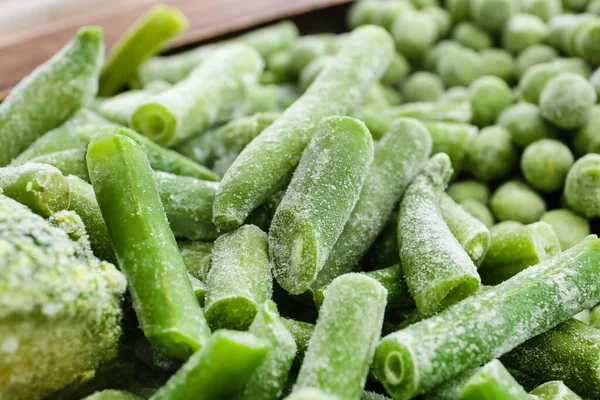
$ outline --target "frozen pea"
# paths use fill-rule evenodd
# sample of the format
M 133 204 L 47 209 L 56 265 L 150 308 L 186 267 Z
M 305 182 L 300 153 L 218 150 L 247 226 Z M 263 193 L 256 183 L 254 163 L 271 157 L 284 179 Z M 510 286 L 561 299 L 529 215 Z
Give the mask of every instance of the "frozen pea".
M 470 9 L 472 20 L 482 28 L 494 33 L 500 32 L 511 16 L 517 12 L 519 8 L 519 0 L 471 0 L 471 7 Z
M 423 57 L 427 49 L 434 44 L 438 37 L 438 28 L 435 19 L 430 15 L 424 12 L 414 11 L 410 11 L 402 14 L 397 18 L 392 26 L 391 32 L 395 42 L 397 50 L 410 60 L 418 60 Z
M 509 220 L 516 221 L 527 224 L 539 221 L 540 217 L 546 210 L 546 205 L 543 198 L 528 186 L 522 182 L 516 181 L 509 181 L 500 186 L 493 194 L 490 202 L 492 211 L 498 220 L 503 221 Z
M 334 53 L 333 42 L 337 40 L 337 36 L 330 34 L 320 34 L 316 35 L 309 35 L 299 38 L 290 49 L 290 67 L 294 76 L 297 76 L 310 62 L 319 57 Z
M 375 86 L 381 91 L 382 98 L 383 97 L 389 106 L 394 106 L 404 104 L 405 100 L 401 93 L 393 87 L 381 84 Z
M 585 22 L 576 30 L 573 47 L 574 53 L 584 59 L 593 66 L 600 66 L 600 19 L 595 18 Z
M 573 139 L 572 148 L 576 156 L 582 156 L 589 153 L 600 153 L 600 105 L 595 105 L 592 109 L 586 122 L 582 127 L 578 129 Z
M 424 124 L 428 130 L 433 141 L 433 145 L 432 154 L 445 153 L 449 156 L 452 162 L 452 166 L 455 171 L 460 171 L 463 163 L 467 148 L 469 144 L 477 134 L 477 127 L 469 124 L 442 122 L 424 121 Z
M 518 53 L 529 46 L 543 42 L 548 34 L 548 28 L 542 20 L 536 16 L 528 14 L 514 14 L 509 20 L 503 31 L 502 38 L 502 43 L 504 48 L 514 53 Z
M 553 47 L 543 44 L 536 44 L 531 46 L 530 46 L 520 52 L 516 60 L 516 72 L 518 77 L 522 77 L 527 70 L 534 65 L 546 63 L 554 60 L 558 58 L 559 54 Z
M 425 70 L 432 72 L 436 72 L 438 61 L 444 57 L 448 54 L 454 51 L 463 47 L 455 41 L 451 40 L 442 40 L 434 45 L 434 46 L 427 50 L 423 59 L 423 66 Z
M 561 0 L 564 8 L 573 11 L 580 11 L 584 10 L 588 2 L 588 0 Z
M 493 181 L 504 177 L 508 175 L 516 164 L 517 160 L 517 155 L 512 143 L 510 134 L 503 126 L 491 126 L 483 129 L 471 142 L 467 148 L 465 163 L 466 168 L 473 176 L 484 181 Z
M 454 200 L 459 203 L 467 199 L 473 199 L 485 204 L 489 203 L 490 193 L 488 186 L 483 182 L 475 180 L 464 180 L 450 184 L 447 190 L 447 194 Z
M 566 250 L 572 247 L 581 241 L 590 234 L 590 226 L 588 221 L 584 218 L 566 209 L 556 209 L 546 212 L 541 216 L 541 220 L 551 225 L 553 228 L 560 242 L 562 250 Z
M 551 67 L 557 68 L 561 72 L 565 72 L 574 73 L 579 75 L 588 80 L 592 72 L 588 64 L 582 59 L 578 57 L 568 57 L 566 58 L 559 58 L 552 61 L 548 63 Z
M 540 113 L 545 119 L 562 128 L 567 129 L 571 129 L 579 127 L 585 124 L 591 109 L 596 102 L 597 97 L 593 86 L 585 79 L 579 75 L 572 73 L 562 73 L 550 81 L 543 90 L 540 96 Z
M 468 86 L 472 82 L 484 74 L 482 58 L 480 54 L 471 49 L 460 46 L 454 49 L 456 51 L 450 51 L 440 54 L 436 64 L 436 72 L 442 79 L 447 86 Z
M 586 11 L 588 13 L 597 14 L 595 15 L 600 15 L 600 0 L 590 0 L 587 6 Z
M 511 135 L 513 142 L 520 147 L 524 147 L 537 140 L 554 136 L 554 130 L 542 117 L 539 109 L 536 105 L 524 102 L 520 102 L 513 105 L 504 110 L 497 120 L 498 124 L 504 127 Z
M 393 86 L 398 86 L 409 74 L 411 69 L 410 65 L 406 59 L 402 54 L 396 52 L 389 65 L 387 69 L 384 73 L 380 80 L 382 84 Z
M 354 3 L 348 13 L 348 25 L 353 29 L 363 25 L 373 24 L 381 26 L 389 31 L 395 19 L 400 15 L 407 11 L 414 10 L 414 5 L 408 1 L 400 0 L 385 1 L 373 0 L 361 0 Z
M 547 22 L 554 16 L 562 13 L 563 9 L 562 5 L 561 0 L 524 0 L 522 10 L 527 13 L 539 17 L 542 21 Z
M 405 82 L 403 86 L 402 93 L 407 102 L 433 101 L 437 101 L 444 90 L 444 85 L 441 79 L 436 75 L 432 73 L 423 71 L 412 74 Z
M 597 96 L 600 96 L 600 68 L 597 68 L 592 74 L 589 79 L 596 92 Z
M 493 124 L 501 113 L 505 109 L 513 103 L 513 93 L 511 89 L 505 81 L 497 77 L 491 76 L 484 76 L 474 81 L 469 87 L 470 101 L 472 113 L 472 122 L 476 125 L 483 127 L 488 126 Z
M 418 9 L 423 9 L 427 7 L 433 7 L 438 6 L 440 5 L 439 0 L 408 0 Z
M 567 175 L 564 193 L 566 201 L 569 207 L 580 214 L 588 218 L 600 216 L 600 155 L 593 153 L 585 156 L 576 161 Z
M 515 76 L 516 68 L 515 60 L 511 53 L 503 49 L 491 48 L 490 49 L 486 49 L 480 52 L 483 74 L 495 76 L 500 78 L 507 82 L 511 82 Z
M 478 51 L 492 47 L 493 43 L 492 37 L 485 31 L 478 26 L 468 21 L 464 21 L 456 25 L 453 30 L 452 39 L 464 46 L 472 49 Z
M 473 199 L 466 199 L 458 202 L 463 208 L 467 212 L 482 222 L 485 226 L 489 228 L 494 225 L 494 217 L 492 213 L 488 207 L 483 203 L 477 200 Z
M 549 32 L 548 43 L 559 50 L 568 55 L 574 55 L 574 41 L 575 35 L 579 27 L 584 23 L 596 17 L 592 14 L 563 14 L 553 17 L 549 22 Z
M 591 309 L 590 314 L 590 326 L 591 326 L 597 329 L 600 329 L 600 306 L 598 305 L 597 305 Z
M 438 6 L 428 6 L 420 10 L 432 16 L 437 23 L 438 31 L 438 37 L 441 38 L 447 36 L 451 28 L 451 16 L 447 10 Z
M 438 100 L 441 102 L 469 102 L 469 94 L 467 88 L 463 87 L 453 87 L 441 94 Z
M 527 146 L 522 155 L 521 160 L 521 169 L 525 178 L 532 187 L 543 192 L 554 192 L 558 190 L 562 187 L 567 174 L 574 162 L 574 158 L 569 148 L 560 141 L 553 139 L 542 139 Z
M 530 103 L 538 104 L 542 91 L 548 83 L 552 79 L 560 74 L 560 71 L 549 63 L 543 63 L 532 66 L 525 71 L 519 83 L 519 92 L 522 99 Z

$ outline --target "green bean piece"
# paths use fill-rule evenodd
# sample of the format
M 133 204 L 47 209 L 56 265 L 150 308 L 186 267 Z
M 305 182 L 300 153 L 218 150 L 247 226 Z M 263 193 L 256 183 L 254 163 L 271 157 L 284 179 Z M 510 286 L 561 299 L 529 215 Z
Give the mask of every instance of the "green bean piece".
M 0 259 L 0 321 L 1 348 L 0 353 L 0 397 L 4 399 L 40 399 L 47 398 L 66 385 L 76 385 L 101 369 L 99 365 L 117 357 L 122 331 L 122 302 L 126 287 L 125 277 L 111 264 L 94 258 L 81 240 L 73 241 L 65 231 L 29 211 L 27 207 L 5 196 L 0 194 L 0 245 L 2 252 Z M 78 218 L 70 212 L 70 217 Z
M 498 77 L 507 82 L 512 82 L 516 74 L 517 68 L 515 59 L 510 52 L 502 49 L 492 48 L 484 50 L 480 53 L 483 75 L 490 75 Z
M 292 335 L 296 344 L 297 349 L 296 354 L 295 363 L 299 365 L 302 363 L 305 354 L 311 337 L 314 331 L 314 325 L 312 324 L 287 318 L 281 318 L 281 321 L 286 327 Z
M 257 29 L 229 40 L 204 46 L 174 55 L 154 57 L 142 64 L 138 70 L 137 79 L 144 88 L 151 81 L 161 80 L 174 84 L 184 79 L 198 66 L 213 56 L 216 51 L 233 42 L 243 43 L 254 48 L 266 59 L 277 52 L 286 49 L 297 39 L 299 32 L 295 25 L 289 21 L 283 21 L 272 25 Z
M 485 31 L 480 28 L 476 25 L 470 22 L 465 21 L 457 24 L 453 29 L 452 38 L 463 46 L 470 48 L 476 51 L 480 51 L 492 47 L 493 44 L 491 36 Z
M 128 392 L 117 390 L 106 389 L 101 391 L 96 392 L 84 398 L 83 400 L 141 400 L 142 398 L 134 394 Z
M 560 253 L 561 249 L 560 242 L 552 226 L 545 222 L 537 222 L 523 226 L 508 225 L 502 226 L 498 225 L 491 229 L 491 243 L 487 254 L 479 269 L 482 280 L 485 284 L 497 284 L 510 278 L 527 268 L 542 262 Z
M 507 365 L 544 380 L 563 380 L 568 386 L 576 388 L 581 394 L 592 397 L 598 397 L 600 393 L 600 378 L 596 372 L 600 362 L 600 350 L 598 344 L 600 337 L 600 330 L 574 319 L 569 320 L 546 332 L 529 340 L 502 357 L 502 361 Z
M 539 109 L 536 105 L 524 102 L 519 102 L 505 109 L 502 114 L 498 117 L 498 125 L 502 126 L 511 134 L 512 140 L 518 147 L 525 147 L 534 142 L 540 139 L 551 137 L 555 135 L 554 129 L 543 119 Z
M 490 203 L 492 211 L 498 220 L 503 221 L 509 220 L 518 221 L 526 224 L 536 222 L 546 210 L 546 205 L 544 199 L 527 185 L 519 181 L 508 181 L 500 186 L 493 194 Z
M 361 265 L 365 266 L 367 270 L 376 270 L 391 266 L 400 263 L 398 244 L 397 233 L 398 210 L 395 208 L 382 231 L 377 237 L 374 242 L 365 254 L 360 262 Z
M 69 188 L 69 184 L 65 182 L 64 178 L 59 170 L 52 166 L 40 164 L 27 163 L 22 165 L 14 167 L 6 167 L 0 168 L 0 188 L 3 194 L 25 205 L 35 213 L 46 218 L 59 211 L 66 210 L 71 199 Z
M 419 172 L 429 157 L 432 145 L 430 137 L 425 127 L 417 120 L 409 119 L 398 119 L 382 139 L 375 143 L 374 159 L 361 190 L 359 198 L 350 215 L 341 234 L 332 249 L 326 262 L 310 287 L 317 289 L 327 285 L 336 277 L 351 270 L 363 256 L 382 230 L 410 182 Z
M 162 81 L 155 81 L 148 84 L 143 90 L 130 90 L 109 98 L 98 99 L 97 104 L 94 108 L 100 114 L 107 119 L 121 125 L 128 126 L 131 120 L 131 116 L 137 107 L 153 95 L 160 93 L 170 88 L 172 84 Z
M 115 249 L 119 265 L 127 277 L 135 310 L 144 334 L 153 345 L 171 355 L 184 359 L 206 342 L 209 332 L 206 322 L 191 287 L 183 261 L 163 210 L 158 191 L 150 165 L 141 147 L 132 140 L 122 135 L 95 138 L 88 147 L 87 162 L 96 197 Z M 115 202 L 120 206 L 114 207 Z
M 577 128 L 585 124 L 589 115 L 591 109 L 596 102 L 597 96 L 594 88 L 587 80 L 579 75 L 572 73 L 562 73 L 550 81 L 542 91 L 540 97 L 540 110 L 541 114 L 545 119 L 562 128 L 567 129 Z
M 471 142 L 466 150 L 465 165 L 466 169 L 475 177 L 484 181 L 494 181 L 507 176 L 513 169 L 517 162 L 517 154 L 514 148 L 511 140 L 511 136 L 505 128 L 501 126 L 494 125 L 484 128 L 480 132 Z
M 550 224 L 553 228 L 560 242 L 561 249 L 565 250 L 571 248 L 582 240 L 591 233 L 589 222 L 585 219 L 569 210 L 565 209 L 556 209 L 547 212 L 542 215 L 540 220 Z
M 578 213 L 588 218 L 593 217 L 600 216 L 600 193 L 599 176 L 597 172 L 600 161 L 600 155 L 593 153 L 581 158 L 575 162 L 567 175 L 564 192 L 565 200 L 569 207 Z
M 284 183 L 288 180 L 291 172 L 298 162 L 303 151 L 323 118 L 337 114 L 344 114 L 360 104 L 367 92 L 383 73 L 393 55 L 393 45 L 388 33 L 380 28 L 370 26 L 356 29 L 345 40 L 332 65 L 320 74 L 310 88 L 271 125 L 246 147 L 228 170 L 220 184 L 215 200 L 213 211 L 215 225 L 220 229 L 232 229 L 242 224 L 251 211 L 262 203 Z
M 516 54 L 531 46 L 544 42 L 549 33 L 549 29 L 542 19 L 534 15 L 521 13 L 511 16 L 503 30 L 502 37 L 502 43 L 504 48 Z
M 469 48 L 459 46 L 455 52 L 449 52 L 441 54 L 436 64 L 435 71 L 442 79 L 446 85 L 450 87 L 459 86 L 469 86 L 475 80 L 480 77 L 485 73 L 482 58 L 480 54 Z
M 260 306 L 272 296 L 272 287 L 271 264 L 269 260 L 267 235 L 257 227 L 252 225 L 245 225 L 220 237 L 215 242 L 212 257 L 212 264 L 206 280 L 208 291 L 205 309 L 205 315 L 210 326 L 214 329 L 227 329 L 246 330 L 252 322 Z
M 550 62 L 558 58 L 559 54 L 553 47 L 543 44 L 538 44 L 532 45 L 520 52 L 516 60 L 516 73 L 519 78 L 523 77 L 526 71 L 532 66 Z M 545 0 L 537 0 L 540 1 L 547 1 Z
M 290 395 L 284 398 L 284 400 L 337 400 L 339 397 L 329 395 L 322 390 L 308 387 L 304 387 L 306 388 L 301 388 L 293 391 Z
M 475 199 L 465 199 L 459 202 L 459 204 L 465 211 L 483 223 L 487 227 L 489 228 L 493 226 L 495 221 L 492 213 L 487 205 Z
M 40 66 L 18 84 L 0 106 L 0 166 L 6 165 L 46 132 L 61 125 L 80 109 L 91 103 L 97 91 L 97 82 L 104 51 L 102 30 L 96 26 L 79 29 L 74 39 L 52 58 Z
M 491 76 L 485 76 L 473 81 L 469 87 L 469 94 L 472 113 L 472 122 L 476 125 L 483 127 L 488 126 L 493 124 L 501 113 L 505 109 L 513 103 L 513 93 L 511 89 L 505 81 L 497 77 Z
M 207 400 L 232 398 L 242 392 L 256 370 L 266 358 L 269 348 L 269 342 L 250 333 L 224 330 L 219 330 L 212 334 L 205 345 L 191 356 L 186 362 L 168 381 L 165 385 L 149 399 L 154 400 L 181 400 L 188 399 Z
M 410 398 L 417 394 L 423 393 L 468 369 L 476 367 L 511 350 L 531 338 L 543 333 L 600 300 L 600 289 L 596 284 L 600 276 L 597 266 L 600 261 L 600 241 L 592 234 L 579 244 L 551 259 L 529 268 L 513 278 L 499 285 L 479 292 L 435 316 L 384 337 L 377 348 L 373 367 L 376 376 L 384 385 L 387 391 L 395 398 Z
M 258 52 L 249 46 L 241 44 L 230 44 L 215 52 L 210 59 L 200 65 L 187 77 L 170 88 L 149 98 L 134 111 L 131 117 L 131 127 L 159 144 L 166 146 L 173 146 L 180 143 L 222 119 L 227 119 L 235 110 L 236 101 L 244 94 L 245 86 L 256 82 L 263 69 L 264 64 Z
M 480 280 L 475 266 L 444 220 L 440 205 L 441 196 L 453 172 L 449 157 L 443 152 L 432 157 L 408 187 L 401 203 L 398 224 L 398 243 L 403 270 L 407 284 L 421 315 L 430 316 L 472 294 L 479 288 Z
M 455 400 L 459 399 L 460 394 L 464 386 L 469 380 L 480 368 L 475 368 L 473 369 L 469 369 L 452 378 L 447 380 L 422 396 L 424 400 Z
M 307 290 L 321 271 L 344 228 L 359 197 L 373 159 L 373 144 L 370 133 L 361 121 L 347 117 L 330 117 L 324 120 L 302 157 L 289 186 L 273 218 L 269 235 L 269 243 L 270 253 L 274 263 L 274 275 L 281 287 L 293 294 L 300 294 Z M 332 187 L 338 188 L 334 199 L 329 194 Z
M 522 386 L 513 378 L 500 361 L 494 359 L 485 365 L 470 378 L 465 384 L 460 394 L 460 400 L 531 400 L 531 398 Z
M 424 71 L 416 72 L 406 79 L 403 85 L 402 92 L 407 102 L 436 102 L 438 99 L 444 91 L 444 85 L 441 79 L 436 75 L 432 73 Z
M 413 61 L 422 59 L 425 53 L 437 40 L 439 36 L 438 26 L 435 18 L 431 15 L 425 12 L 419 11 L 408 11 L 399 15 L 394 22 L 390 31 L 393 37 L 398 51 L 408 59 Z
M 360 400 L 390 400 L 390 398 L 386 396 L 376 393 L 372 392 L 364 391 L 362 395 Z
M 423 121 L 430 134 L 433 142 L 432 154 L 445 153 L 449 156 L 452 162 L 452 166 L 455 171 L 461 171 L 468 146 L 477 135 L 478 130 L 475 126 L 467 124 L 446 122 Z
M 55 167 L 64 175 L 74 175 L 86 181 L 89 181 L 89 176 L 85 160 L 86 152 L 86 148 L 78 148 L 74 149 L 69 149 L 42 155 L 32 158 L 29 162 L 33 163 L 50 165 Z
M 582 156 L 591 153 L 596 153 L 600 152 L 600 131 L 598 127 L 600 123 L 600 105 L 594 105 L 591 110 L 587 122 L 577 130 L 573 140 L 571 148 L 576 156 Z
M 188 22 L 185 16 L 177 9 L 163 6 L 155 6 L 137 20 L 119 40 L 111 50 L 106 60 L 99 78 L 99 86 L 98 95 L 103 96 L 113 96 L 134 77 L 138 68 L 148 59 L 165 48 L 170 39 L 188 28 Z
M 166 212 L 170 226 L 176 237 L 191 240 L 214 240 L 220 235 L 212 222 L 212 205 L 218 184 L 214 182 L 204 181 L 189 177 L 179 176 L 157 171 L 155 174 L 156 182 L 162 204 Z
M 448 195 L 442 194 L 440 204 L 443 218 L 449 229 L 476 266 L 480 265 L 484 258 L 490 245 L 490 233 L 486 226 L 480 221 L 467 212 Z
M 464 200 L 470 199 L 479 201 L 483 204 L 488 204 L 490 197 L 490 191 L 487 185 L 483 182 L 475 180 L 462 180 L 464 181 L 455 182 L 450 184 L 446 192 L 456 202 L 460 203 Z
M 287 380 L 290 369 L 296 353 L 296 344 L 294 338 L 280 318 L 275 303 L 267 300 L 260 308 L 248 331 L 270 342 L 271 346 L 262 364 L 255 370 L 244 389 L 237 398 L 251 400 L 274 400 L 279 399 Z
M 561 0 L 526 0 L 523 5 L 523 12 L 539 17 L 542 21 L 546 22 L 550 21 L 552 17 L 562 14 L 563 10 Z
M 192 275 L 188 271 L 188 278 L 190 282 L 193 292 L 200 306 L 204 307 L 205 303 L 205 299 L 207 292 L 207 287 L 205 283 Z
M 553 192 L 559 190 L 563 185 L 567 175 L 574 162 L 574 158 L 569 148 L 560 141 L 552 139 L 542 139 L 527 146 L 521 157 L 521 169 L 526 180 L 535 188 L 543 192 Z
M 194 241 L 192 242 L 179 242 L 178 246 L 185 265 L 190 275 L 205 283 L 211 266 L 212 258 L 213 243 L 207 242 Z
M 360 26 L 372 24 L 380 26 L 388 30 L 390 30 L 395 19 L 400 15 L 408 11 L 416 9 L 411 2 L 405 1 L 389 1 L 383 2 L 376 0 L 361 0 L 354 3 L 348 12 L 347 21 L 350 28 L 354 29 Z
M 520 5 L 518 0 L 472 0 L 470 11 L 471 19 L 482 28 L 492 33 L 496 33 L 502 30 L 513 14 L 519 11 Z
M 583 400 L 579 396 L 572 391 L 561 381 L 549 381 L 535 388 L 530 394 L 537 396 L 538 399 L 543 400 Z
M 303 388 L 314 388 L 340 399 L 360 399 L 375 349 L 380 336 L 387 296 L 386 289 L 374 279 L 361 274 L 350 273 L 336 278 L 329 287 L 323 304 L 320 310 L 318 319 L 294 387 L 294 392 Z M 334 342 L 337 346 L 330 346 Z

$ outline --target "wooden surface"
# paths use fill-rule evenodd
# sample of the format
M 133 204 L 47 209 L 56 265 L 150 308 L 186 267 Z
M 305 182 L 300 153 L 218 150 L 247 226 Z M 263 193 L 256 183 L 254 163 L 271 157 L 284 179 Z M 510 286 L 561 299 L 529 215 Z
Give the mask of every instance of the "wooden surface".
M 190 21 L 190 29 L 174 41 L 173 48 L 190 47 L 191 44 L 228 34 L 241 31 L 273 21 L 299 15 L 301 29 L 312 31 L 319 31 L 316 26 L 336 26 L 325 30 L 338 30 L 343 22 L 337 9 L 336 14 L 315 16 L 311 11 L 351 2 L 351 0 L 166 0 L 153 2 L 174 6 L 183 11 Z M 94 15 L 89 15 L 71 20 L 64 24 L 47 26 L 25 35 L 4 40 L 0 39 L 0 99 L 4 97 L 12 87 L 39 65 L 46 61 L 71 39 L 77 29 L 85 25 L 98 25 L 104 28 L 107 48 L 111 47 L 133 22 L 149 8 L 146 1 L 144 4 Z

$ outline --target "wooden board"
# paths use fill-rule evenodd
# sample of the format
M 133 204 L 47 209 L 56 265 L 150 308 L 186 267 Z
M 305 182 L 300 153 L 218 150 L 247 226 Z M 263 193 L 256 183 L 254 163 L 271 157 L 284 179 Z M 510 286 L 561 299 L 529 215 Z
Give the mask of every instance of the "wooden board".
M 325 14 L 318 18 L 301 18 L 311 15 L 313 11 L 351 2 L 351 0 L 166 0 L 159 3 L 178 7 L 190 20 L 190 29 L 175 40 L 173 50 L 181 49 L 207 40 L 245 30 L 284 18 L 298 17 L 301 30 L 312 32 L 322 30 L 315 27 L 324 26 L 327 31 L 338 31 L 343 23 L 339 9 L 334 7 L 334 14 Z M 111 47 L 133 22 L 149 8 L 145 5 L 72 20 L 65 26 L 45 28 L 22 37 L 14 38 L 8 43 L 0 41 L 0 99 L 4 98 L 11 88 L 35 68 L 47 60 L 69 41 L 79 27 L 86 25 L 98 25 L 104 28 L 107 48 Z

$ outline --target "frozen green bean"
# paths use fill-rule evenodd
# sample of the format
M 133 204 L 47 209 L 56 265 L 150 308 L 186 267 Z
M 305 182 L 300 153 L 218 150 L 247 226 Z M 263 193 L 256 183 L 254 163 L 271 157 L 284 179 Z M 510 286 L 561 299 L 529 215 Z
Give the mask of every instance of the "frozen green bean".
M 537 387 L 529 393 L 536 396 L 539 400 L 583 400 L 579 396 L 572 391 L 561 381 L 549 381 Z
M 205 313 L 209 325 L 214 329 L 227 329 L 246 330 L 252 322 L 260 306 L 272 296 L 272 287 L 271 264 L 269 259 L 267 235 L 257 227 L 252 225 L 245 225 L 216 239 L 212 255 L 212 264 L 206 280 L 208 291 L 206 300 Z
M 407 284 L 421 315 L 430 316 L 474 293 L 480 287 L 480 280 L 473 262 L 457 240 L 444 220 L 440 206 L 441 196 L 453 172 L 449 157 L 443 152 L 432 157 L 409 186 L 401 202 L 398 224 L 398 242 L 403 270 Z
M 526 180 L 530 184 L 536 189 L 543 192 L 553 192 L 558 190 L 563 186 L 566 176 L 574 162 L 574 158 L 569 148 L 560 141 L 552 139 L 542 139 L 527 146 L 522 154 L 521 161 L 521 169 Z
M 388 220 L 382 231 L 360 261 L 361 265 L 365 266 L 367 270 L 375 270 L 391 266 L 400 263 L 397 235 L 398 210 L 395 209 Z
M 301 364 L 307 349 L 308 349 L 308 344 L 312 335 L 314 331 L 314 325 L 306 322 L 298 321 L 292 319 L 286 318 L 281 318 L 281 321 L 286 327 L 292 335 L 296 344 L 297 349 L 295 362 L 299 365 Z
M 142 149 L 133 140 L 120 135 L 95 138 L 88 148 L 87 162 L 96 197 L 115 249 L 120 266 L 127 277 L 135 310 L 145 335 L 154 346 L 174 356 L 184 359 L 203 345 L 209 336 L 209 329 L 191 287 L 183 261 L 165 215 L 150 165 Z
M 188 23 L 184 15 L 178 9 L 162 6 L 156 6 L 139 18 L 136 22 L 119 40 L 112 48 L 103 66 L 99 79 L 99 86 L 98 95 L 103 96 L 113 96 L 135 76 L 137 70 L 146 60 L 162 50 L 172 37 L 187 29 Z
M 85 159 L 86 153 L 86 148 L 77 148 L 73 149 L 68 149 L 46 154 L 31 158 L 28 162 L 40 164 L 45 164 L 53 166 L 59 170 L 60 170 L 63 175 L 74 175 L 86 181 L 89 181 L 89 176 Z
M 252 333 L 220 330 L 212 334 L 205 345 L 191 356 L 183 366 L 150 399 L 155 400 L 177 400 L 194 399 L 199 400 L 230 399 L 241 393 L 268 354 L 269 342 L 256 336 Z
M 246 147 L 228 170 L 220 184 L 215 200 L 213 212 L 215 224 L 220 229 L 232 229 L 242 224 L 251 211 L 263 202 L 284 183 L 288 180 L 291 172 L 298 162 L 303 151 L 323 118 L 331 115 L 348 113 L 353 107 L 358 106 L 373 84 L 380 78 L 393 55 L 393 45 L 389 34 L 380 28 L 369 26 L 356 29 L 345 40 L 335 59 L 335 63 L 321 73 L 308 90 L 271 125 Z
M 475 180 L 464 180 L 450 184 L 447 190 L 447 194 L 456 202 L 460 203 L 464 200 L 470 199 L 479 201 L 483 204 L 488 204 L 490 197 L 490 191 L 487 185 L 483 182 Z
M 591 84 L 584 78 L 579 75 L 572 73 L 563 73 L 550 80 L 540 94 L 540 113 L 545 119 L 558 126 L 565 129 L 571 129 L 580 127 L 586 122 L 592 107 L 596 103 L 597 97 L 595 90 Z
M 522 386 L 513 378 L 500 361 L 494 359 L 485 365 L 470 378 L 465 384 L 461 391 L 459 398 L 463 400 L 531 400 L 531 398 Z
M 505 128 L 501 126 L 496 125 L 484 128 L 480 132 L 470 143 L 466 151 L 465 164 L 465 168 L 475 177 L 484 181 L 493 181 L 507 176 L 517 164 L 517 154 L 511 140 L 511 136 Z
M 452 378 L 447 380 L 422 396 L 424 400 L 457 400 L 465 384 L 480 368 L 475 368 L 473 369 L 469 369 Z
M 329 117 L 323 121 L 303 155 L 282 201 L 274 215 L 269 234 L 269 246 L 274 265 L 273 273 L 279 284 L 291 294 L 300 294 L 307 290 L 322 269 L 342 232 L 358 199 L 373 159 L 373 144 L 370 133 L 361 121 L 347 117 Z M 328 196 L 332 187 L 336 187 L 336 197 Z
M 488 252 L 479 269 L 482 280 L 485 284 L 497 284 L 510 278 L 523 270 L 546 260 L 560 253 L 561 249 L 560 241 L 551 225 L 545 222 L 539 222 L 523 226 L 513 225 L 514 221 L 509 225 L 498 225 L 491 229 L 491 242 Z
M 589 222 L 585 219 L 569 210 L 565 209 L 555 209 L 545 213 L 541 216 L 540 220 L 550 224 L 553 228 L 560 242 L 561 248 L 563 250 L 569 249 L 582 240 L 591 233 Z
M 590 326 L 591 326 L 597 329 L 600 329 L 600 307 L 597 305 L 591 309 L 590 316 Z
M 356 400 L 360 399 L 375 349 L 380 336 L 387 296 L 386 289 L 374 279 L 364 275 L 351 273 L 336 278 L 329 287 L 312 336 L 295 384 L 293 392 L 304 388 L 316 388 L 338 399 Z
M 425 127 L 418 120 L 408 119 L 398 119 L 381 140 L 375 143 L 374 159 L 361 190 L 359 198 L 326 261 L 311 287 L 317 289 L 327 285 L 336 277 L 351 270 L 362 257 L 374 241 L 385 225 L 408 185 L 424 165 L 431 152 L 431 139 Z
M 498 118 L 498 124 L 506 129 L 511 134 L 513 142 L 520 147 L 525 147 L 537 140 L 555 136 L 555 130 L 543 119 L 539 109 L 536 105 L 524 102 L 519 102 L 505 109 Z
M 473 81 L 469 87 L 469 94 L 472 113 L 472 122 L 481 127 L 492 125 L 501 113 L 505 109 L 513 103 L 513 93 L 511 89 L 505 81 L 497 77 L 491 76 L 485 76 Z
M 38 138 L 48 131 L 59 126 L 80 109 L 91 103 L 98 88 L 98 77 L 103 58 L 104 47 L 102 29 L 97 27 L 87 27 L 79 30 L 73 40 L 50 60 L 40 66 L 18 84 L 0 106 L 0 166 L 4 166 L 8 164 Z
M 383 338 L 375 352 L 374 373 L 394 398 L 409 398 L 427 391 L 468 369 L 480 365 L 511 350 L 529 339 L 542 333 L 565 321 L 574 314 L 600 301 L 600 288 L 596 285 L 600 275 L 597 265 L 600 260 L 600 241 L 593 234 L 574 247 L 550 259 L 524 271 L 515 277 L 499 285 L 481 291 L 435 316 L 417 323 Z
M 504 48 L 516 54 L 531 46 L 544 42 L 549 33 L 549 29 L 543 20 L 533 14 L 519 13 L 510 17 L 506 25 L 503 29 L 502 38 L 502 43 Z
M 189 274 L 201 281 L 206 282 L 207 276 L 211 266 L 212 258 L 213 243 L 207 242 L 194 241 L 192 242 L 179 242 L 178 245 L 179 249 Z
M 440 204 L 443 218 L 449 229 L 476 266 L 479 266 L 484 259 L 490 245 L 490 233 L 486 226 L 480 221 L 467 212 L 448 195 L 442 194 Z
M 576 161 L 566 176 L 564 194 L 566 202 L 571 209 L 588 218 L 600 216 L 600 189 L 599 180 L 600 176 L 597 171 L 600 166 L 600 155 L 593 153 L 585 156 Z
M 329 395 L 322 390 L 314 388 L 307 387 L 301 388 L 293 391 L 290 395 L 284 398 L 284 400 L 338 400 L 338 397 Z

